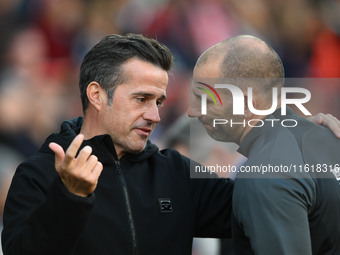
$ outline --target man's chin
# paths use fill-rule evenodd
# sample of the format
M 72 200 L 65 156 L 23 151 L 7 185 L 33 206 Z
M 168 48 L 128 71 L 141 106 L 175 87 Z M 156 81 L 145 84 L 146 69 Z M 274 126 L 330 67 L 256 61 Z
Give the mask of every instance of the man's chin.
M 145 143 L 134 146 L 131 148 L 130 148 L 129 152 L 133 154 L 138 154 L 142 152 L 145 148 L 146 147 L 146 143 L 147 139 L 145 142 Z

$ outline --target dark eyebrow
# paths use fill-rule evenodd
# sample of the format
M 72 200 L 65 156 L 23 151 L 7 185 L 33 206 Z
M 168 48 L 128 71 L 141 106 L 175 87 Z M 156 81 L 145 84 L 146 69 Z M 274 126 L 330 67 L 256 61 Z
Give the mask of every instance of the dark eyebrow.
M 154 94 L 145 92 L 136 92 L 131 94 L 134 96 L 141 96 L 152 97 L 156 96 Z M 165 95 L 162 95 L 159 99 L 163 101 L 167 98 L 166 97 Z

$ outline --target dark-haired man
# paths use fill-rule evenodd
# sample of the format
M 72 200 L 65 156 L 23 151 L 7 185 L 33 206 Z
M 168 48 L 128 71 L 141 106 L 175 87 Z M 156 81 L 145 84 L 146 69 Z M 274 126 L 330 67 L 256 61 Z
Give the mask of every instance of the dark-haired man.
M 238 151 L 249 159 L 241 168 L 236 178 L 233 199 L 233 237 L 236 254 L 287 255 L 311 255 L 340 254 L 340 223 L 338 219 L 340 212 L 340 187 L 333 170 L 340 168 L 340 141 L 326 128 L 312 123 L 305 119 L 299 117 L 288 107 L 273 104 L 273 91 L 277 91 L 279 100 L 284 80 L 284 71 L 280 58 L 270 46 L 258 38 L 250 36 L 237 36 L 226 40 L 208 49 L 198 60 L 194 70 L 193 100 L 188 114 L 199 119 L 211 137 L 219 141 L 236 143 L 240 146 Z M 207 102 L 207 113 L 203 114 L 201 108 L 202 82 L 217 84 L 229 84 L 229 89 L 217 89 L 223 105 L 217 105 Z M 244 102 L 239 108 L 244 112 L 237 115 L 234 111 L 237 106 L 237 100 Z M 228 120 L 228 124 L 213 124 L 216 119 Z
M 59 133 L 50 136 L 37 154 L 19 166 L 12 183 L 6 203 L 2 238 L 4 254 L 45 254 L 89 254 L 149 254 L 191 254 L 192 240 L 193 236 L 228 237 L 231 232 L 230 226 L 231 200 L 233 183 L 227 180 L 217 179 L 190 179 L 189 169 L 190 160 L 173 150 L 160 150 L 148 140 L 155 126 L 160 120 L 158 111 L 166 97 L 166 89 L 168 82 L 168 72 L 172 65 L 172 55 L 166 47 L 154 40 L 133 34 L 125 36 L 111 35 L 106 37 L 90 50 L 83 60 L 80 75 L 80 88 L 85 118 L 78 118 L 64 122 Z

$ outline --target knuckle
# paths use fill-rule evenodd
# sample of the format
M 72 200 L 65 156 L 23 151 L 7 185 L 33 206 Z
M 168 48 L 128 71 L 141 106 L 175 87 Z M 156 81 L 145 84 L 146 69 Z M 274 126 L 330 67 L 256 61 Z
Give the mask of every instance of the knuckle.
M 89 179 L 89 184 L 93 185 L 91 186 L 96 186 L 98 182 L 97 178 L 93 178 Z
M 65 164 L 65 162 L 63 162 L 60 167 L 58 172 L 64 173 L 69 172 L 70 172 L 69 169 L 69 168 L 68 164 Z
M 90 180 L 92 185 L 93 186 L 97 186 L 98 182 L 98 178 L 99 180 L 98 176 L 94 176 L 92 175 Z
M 66 151 L 65 156 L 65 160 L 68 160 L 73 159 L 73 156 L 71 152 L 70 151 Z
M 64 172 L 60 171 L 58 173 L 60 178 L 63 179 L 67 178 L 68 175 Z
M 88 186 L 92 186 L 95 180 L 93 179 L 91 175 L 86 175 L 88 176 L 83 176 L 82 179 L 82 183 L 83 181 L 84 185 Z
M 77 174 L 77 178 L 79 178 L 81 180 L 86 182 L 87 180 L 87 173 L 85 171 L 81 171 Z
M 72 172 L 68 174 L 69 177 L 75 180 L 82 178 L 81 177 L 79 174 L 79 173 Z

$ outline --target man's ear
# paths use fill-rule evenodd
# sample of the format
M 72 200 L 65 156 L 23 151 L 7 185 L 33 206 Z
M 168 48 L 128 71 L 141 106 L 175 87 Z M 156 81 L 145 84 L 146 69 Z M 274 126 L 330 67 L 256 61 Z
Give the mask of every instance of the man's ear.
M 102 105 L 103 101 L 101 95 L 102 95 L 101 91 L 102 89 L 99 83 L 94 81 L 87 86 L 87 90 L 86 91 L 89 102 L 93 107 L 99 111 Z

